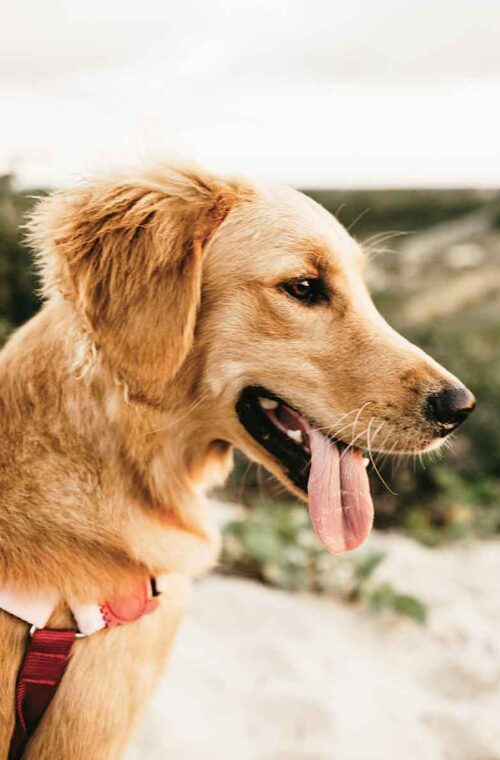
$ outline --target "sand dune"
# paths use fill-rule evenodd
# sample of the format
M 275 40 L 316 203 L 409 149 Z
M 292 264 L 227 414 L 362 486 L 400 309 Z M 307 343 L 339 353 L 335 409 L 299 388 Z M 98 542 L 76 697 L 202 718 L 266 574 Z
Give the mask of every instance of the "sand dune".
M 378 617 L 327 598 L 284 593 L 248 581 L 213 576 L 197 585 L 191 614 L 182 628 L 170 663 L 143 720 L 127 760 L 230 760 L 458 760 L 496 760 L 500 755 L 500 544 L 493 541 L 431 551 L 403 537 L 374 535 L 371 540 L 373 547 L 386 549 L 388 556 L 377 572 L 377 580 L 389 580 L 400 590 L 415 594 L 429 605 L 429 621 L 425 627 L 388 613 Z

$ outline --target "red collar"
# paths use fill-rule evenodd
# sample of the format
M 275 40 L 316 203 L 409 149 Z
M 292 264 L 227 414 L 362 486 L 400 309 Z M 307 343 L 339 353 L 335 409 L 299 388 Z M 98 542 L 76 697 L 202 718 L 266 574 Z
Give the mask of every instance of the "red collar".
M 68 664 L 76 638 L 84 637 L 105 629 L 133 622 L 154 611 L 158 604 L 158 597 L 163 587 L 166 575 L 137 585 L 122 596 L 97 604 L 71 605 L 70 608 L 79 630 L 53 630 L 45 627 L 59 599 L 58 594 L 48 593 L 35 595 L 15 590 L 0 589 L 0 608 L 30 624 L 30 636 L 22 665 L 18 675 L 15 699 L 16 721 L 7 760 L 20 760 L 26 743 L 38 725 L 55 694 Z

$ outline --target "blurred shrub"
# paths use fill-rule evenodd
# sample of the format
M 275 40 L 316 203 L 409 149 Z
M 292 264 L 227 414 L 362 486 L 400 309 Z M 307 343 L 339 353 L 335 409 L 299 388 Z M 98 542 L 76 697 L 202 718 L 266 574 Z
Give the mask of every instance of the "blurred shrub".
M 313 532 L 306 510 L 300 505 L 257 499 L 246 517 L 230 523 L 225 527 L 221 565 L 223 571 L 256 578 L 266 583 L 283 589 L 296 591 L 303 590 L 332 594 L 346 602 L 359 603 L 374 612 L 390 610 L 423 623 L 426 618 L 426 607 L 413 596 L 399 593 L 391 584 L 377 584 L 373 577 L 377 568 L 386 556 L 382 553 L 362 550 L 353 555 L 332 556 L 322 548 Z
M 25 321 L 39 308 L 39 300 L 36 293 L 37 282 L 32 265 L 31 253 L 23 243 L 21 226 L 27 211 L 32 207 L 35 200 L 32 194 L 14 192 L 13 178 L 7 175 L 0 178 L 0 347 L 12 329 Z M 41 191 L 36 195 L 42 195 Z

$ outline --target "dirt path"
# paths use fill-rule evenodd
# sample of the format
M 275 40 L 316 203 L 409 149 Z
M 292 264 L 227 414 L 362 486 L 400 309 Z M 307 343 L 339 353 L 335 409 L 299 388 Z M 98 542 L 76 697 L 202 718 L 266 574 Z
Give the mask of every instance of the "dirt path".
M 402 760 L 496 760 L 500 755 L 500 543 L 491 542 L 438 550 L 426 549 L 403 537 L 374 535 L 371 546 L 385 549 L 389 555 L 377 572 L 377 580 L 389 580 L 401 590 L 415 594 L 429 605 L 430 617 L 425 627 L 389 614 L 380 618 L 325 598 L 289 594 L 237 579 L 212 577 L 197 585 L 191 614 L 181 631 L 173 657 L 126 760 Z

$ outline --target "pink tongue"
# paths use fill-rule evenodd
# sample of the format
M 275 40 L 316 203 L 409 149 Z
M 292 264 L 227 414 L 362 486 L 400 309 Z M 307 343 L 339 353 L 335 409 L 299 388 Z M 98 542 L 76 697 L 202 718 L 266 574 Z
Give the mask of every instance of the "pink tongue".
M 309 512 L 313 528 L 323 544 L 330 552 L 337 553 L 357 548 L 366 538 L 372 527 L 374 513 L 368 478 L 361 451 L 356 448 L 352 448 L 340 450 L 339 446 L 318 431 L 308 427 L 308 432 L 312 457 L 310 474 L 308 484 Z

